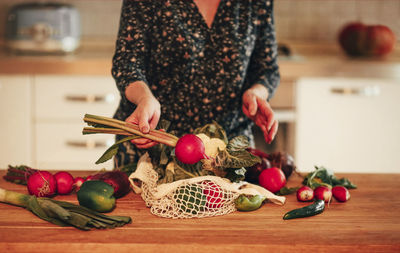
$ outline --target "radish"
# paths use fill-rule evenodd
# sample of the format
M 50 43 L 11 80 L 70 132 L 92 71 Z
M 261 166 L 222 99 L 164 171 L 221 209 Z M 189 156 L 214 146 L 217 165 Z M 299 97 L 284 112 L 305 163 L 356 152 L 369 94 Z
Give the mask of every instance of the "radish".
M 314 198 L 314 193 L 313 189 L 307 186 L 303 186 L 297 190 L 297 197 L 298 201 L 305 202 L 312 201 Z
M 27 186 L 29 194 L 34 195 L 38 197 L 49 197 L 53 196 L 56 192 L 57 188 L 57 183 L 54 177 L 50 172 L 46 171 L 38 171 L 28 177 Z
M 78 191 L 83 183 L 85 182 L 85 179 L 81 177 L 75 177 L 74 180 L 73 186 L 76 192 L 77 191 Z
M 347 188 L 343 186 L 336 186 L 332 188 L 332 192 L 333 196 L 337 201 L 341 202 L 345 202 L 350 199 L 350 194 Z
M 202 183 L 204 186 L 203 194 L 206 195 L 206 206 L 210 208 L 221 208 L 223 204 L 224 195 L 221 187 L 210 181 L 203 181 Z
M 177 141 L 175 148 L 175 155 L 179 161 L 180 161 L 185 164 L 194 164 L 207 157 L 205 153 L 205 147 L 201 139 L 195 135 L 193 134 L 186 134 Z
M 74 180 L 73 176 L 69 173 L 65 171 L 60 171 L 55 174 L 54 177 L 56 179 L 57 185 L 57 190 L 58 194 L 65 195 L 71 193 L 73 189 Z
M 271 167 L 273 168 L 269 168 L 262 171 L 259 176 L 259 180 L 258 180 L 260 185 L 273 193 L 277 192 L 286 185 L 286 178 L 282 170 L 276 167 Z
M 314 191 L 315 198 L 320 200 L 324 200 L 326 202 L 330 202 L 332 198 L 332 191 L 329 187 L 325 186 L 318 186 Z

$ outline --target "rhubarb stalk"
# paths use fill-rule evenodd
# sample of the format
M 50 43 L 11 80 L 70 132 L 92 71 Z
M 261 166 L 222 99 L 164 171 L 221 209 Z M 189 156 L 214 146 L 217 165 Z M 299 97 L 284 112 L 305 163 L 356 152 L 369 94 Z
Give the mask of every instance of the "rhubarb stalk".
M 163 131 L 151 129 L 147 134 L 140 132 L 138 125 L 127 122 L 122 121 L 115 119 L 101 116 L 86 114 L 83 120 L 93 127 L 85 127 L 83 130 L 83 134 L 104 133 L 109 134 L 113 134 L 133 136 L 139 136 L 173 147 L 174 148 L 179 138 L 174 135 L 167 133 Z

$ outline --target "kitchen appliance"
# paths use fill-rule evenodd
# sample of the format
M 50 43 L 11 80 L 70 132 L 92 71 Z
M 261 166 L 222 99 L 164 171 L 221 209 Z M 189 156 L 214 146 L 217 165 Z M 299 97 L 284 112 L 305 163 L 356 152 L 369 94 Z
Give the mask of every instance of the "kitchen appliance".
M 11 50 L 16 52 L 51 53 L 66 53 L 75 51 L 79 47 L 81 30 L 80 27 L 80 16 L 78 10 L 71 5 L 62 3 L 24 3 L 13 6 L 9 11 L 7 15 L 6 30 L 6 46 Z

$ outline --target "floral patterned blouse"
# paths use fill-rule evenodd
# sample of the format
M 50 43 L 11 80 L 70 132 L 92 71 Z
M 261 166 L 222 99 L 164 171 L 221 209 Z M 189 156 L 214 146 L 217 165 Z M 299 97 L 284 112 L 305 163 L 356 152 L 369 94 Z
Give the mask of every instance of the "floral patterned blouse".
M 193 131 L 197 127 L 216 121 L 226 130 L 229 138 L 242 134 L 247 135 L 252 142 L 251 128 L 253 123 L 241 111 L 243 92 L 254 84 L 261 84 L 268 88 L 271 97 L 279 83 L 279 71 L 277 61 L 277 45 L 275 37 L 273 14 L 273 0 L 221 0 L 211 27 L 208 26 L 193 0 L 123 0 L 119 31 L 116 43 L 116 49 L 113 61 L 112 74 L 121 93 L 122 99 L 115 115 L 119 119 L 124 120 L 135 110 L 135 105 L 128 101 L 124 94 L 125 89 L 130 83 L 140 80 L 146 82 L 161 105 L 161 117 L 171 122 L 170 130 L 175 130 L 179 135 Z M 126 146 L 125 152 L 135 156 L 135 148 Z

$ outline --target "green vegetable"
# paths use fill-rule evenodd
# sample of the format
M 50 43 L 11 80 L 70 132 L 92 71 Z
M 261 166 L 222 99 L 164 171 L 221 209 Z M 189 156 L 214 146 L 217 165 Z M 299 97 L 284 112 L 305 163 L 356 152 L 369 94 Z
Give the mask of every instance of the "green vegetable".
M 346 178 L 339 178 L 341 179 L 336 178 L 336 177 L 333 172 L 323 167 L 319 167 L 315 166 L 315 171 L 311 172 L 304 178 L 303 183 L 303 184 L 308 186 L 314 189 L 321 185 L 330 187 L 337 186 L 343 186 L 349 189 L 356 189 L 357 187 L 356 185 L 351 182 Z
M 63 201 L 57 201 L 49 198 L 39 197 L 23 194 L 17 192 L 5 190 L 0 188 L 0 201 L 5 203 L 23 207 L 30 211 L 40 218 L 56 225 L 61 226 L 72 226 L 82 230 L 113 228 L 122 226 L 131 222 L 131 218 L 124 216 L 107 216 L 84 207 Z
M 265 199 L 266 198 L 260 195 L 255 195 L 250 198 L 249 198 L 242 194 L 235 200 L 235 206 L 237 210 L 242 211 L 252 211 L 256 210 L 261 207 L 262 204 Z
M 313 216 L 319 214 L 323 212 L 325 208 L 325 204 L 324 200 L 316 200 L 313 204 L 300 208 L 290 211 L 283 216 L 284 221 L 285 220 L 299 218 L 308 217 Z
M 114 192 L 114 188 L 110 185 L 102 181 L 92 180 L 88 180 L 90 181 L 85 181 L 82 185 L 80 189 L 77 193 L 77 197 L 80 205 L 99 212 L 109 212 L 114 209 L 116 204 L 116 200 L 114 196 L 113 197 Z
M 195 215 L 204 210 L 207 202 L 206 195 L 203 193 L 202 188 L 196 185 L 185 185 L 187 186 L 182 186 L 177 189 L 174 198 L 176 202 L 179 206 L 179 209 L 185 212 L 190 213 Z

